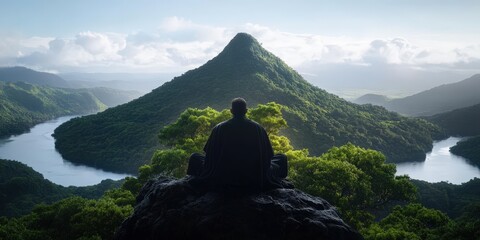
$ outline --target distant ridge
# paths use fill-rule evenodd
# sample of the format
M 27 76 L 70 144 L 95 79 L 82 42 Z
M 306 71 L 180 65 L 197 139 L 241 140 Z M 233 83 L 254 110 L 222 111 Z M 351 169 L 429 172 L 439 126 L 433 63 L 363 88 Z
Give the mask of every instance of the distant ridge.
M 476 74 L 469 78 L 455 83 L 445 84 L 407 97 L 385 101 L 377 100 L 381 97 L 372 98 L 373 95 L 364 95 L 355 101 L 360 104 L 370 103 L 376 105 L 383 106 L 389 110 L 410 116 L 429 116 L 450 111 L 457 109 L 471 106 L 480 103 L 480 74 Z
M 58 76 L 54 74 L 44 72 L 40 72 L 24 67 L 16 66 L 18 67 L 0 67 L 0 82 L 23 82 L 35 85 L 48 86 L 53 87 L 68 88 L 69 86 L 68 82 Z
M 391 99 L 386 96 L 377 94 L 366 94 L 354 100 L 355 103 L 360 104 L 372 104 L 382 106 L 383 106 L 388 103 L 387 102 L 391 100 Z
M 349 142 L 384 152 L 390 161 L 423 160 L 425 153 L 432 148 L 432 138 L 438 134 L 438 129 L 433 125 L 423 120 L 406 118 L 377 106 L 362 106 L 351 103 L 310 84 L 280 59 L 264 49 L 256 39 L 245 33 L 238 33 L 220 54 L 200 67 L 189 71 L 134 101 L 105 111 L 98 114 L 69 121 L 55 130 L 56 146 L 65 159 L 114 171 L 125 171 L 136 173 L 138 167 L 148 162 L 154 150 L 160 147 L 156 136 L 161 128 L 173 121 L 188 107 L 204 108 L 209 106 L 219 110 L 229 107 L 231 99 L 240 96 L 246 98 L 250 106 L 273 101 L 285 106 L 284 116 L 290 127 L 284 131 L 296 148 L 308 148 L 312 154 L 319 154 L 334 146 L 338 146 Z

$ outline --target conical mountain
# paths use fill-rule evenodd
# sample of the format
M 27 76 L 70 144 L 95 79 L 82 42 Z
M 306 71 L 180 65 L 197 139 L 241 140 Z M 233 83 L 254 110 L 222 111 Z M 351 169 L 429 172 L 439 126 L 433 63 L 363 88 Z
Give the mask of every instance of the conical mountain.
M 253 36 L 243 33 L 238 33 L 220 54 L 199 68 L 189 71 L 136 100 L 94 115 L 84 117 L 70 121 L 57 128 L 55 132 L 57 148 L 66 159 L 110 170 L 135 172 L 139 166 L 149 161 L 154 150 L 160 147 L 156 136 L 162 127 L 172 122 L 188 107 L 204 108 L 210 106 L 219 110 L 229 107 L 232 98 L 243 96 L 252 107 L 259 103 L 276 102 L 286 106 L 284 115 L 290 127 L 284 131 L 296 148 L 309 148 L 311 154 L 319 154 L 331 147 L 351 142 L 358 145 L 379 150 L 385 153 L 390 161 L 421 160 L 432 146 L 432 133 L 439 131 L 434 125 L 422 120 L 406 118 L 379 107 L 353 104 L 310 84 L 280 59 L 264 49 Z

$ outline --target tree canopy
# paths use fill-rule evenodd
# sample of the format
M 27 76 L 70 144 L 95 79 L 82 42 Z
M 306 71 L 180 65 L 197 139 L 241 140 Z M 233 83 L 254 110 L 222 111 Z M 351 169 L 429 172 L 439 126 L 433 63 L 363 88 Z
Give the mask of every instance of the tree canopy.
M 287 137 L 280 135 L 280 130 L 287 127 L 287 122 L 283 119 L 282 110 L 283 106 L 273 102 L 265 104 L 260 104 L 247 112 L 247 117 L 265 126 L 275 152 L 284 153 L 288 156 L 290 165 L 289 178 L 297 188 L 314 195 L 323 197 L 340 209 L 348 221 L 359 226 L 371 223 L 374 216 L 367 211 L 381 207 L 394 200 L 403 200 L 408 201 L 414 199 L 415 195 L 414 187 L 405 176 L 395 177 L 395 165 L 385 163 L 385 156 L 378 151 L 365 149 L 351 144 L 332 148 L 326 153 L 318 157 L 310 156 L 307 149 L 295 150 Z M 188 158 L 193 152 L 203 152 L 203 147 L 213 127 L 219 123 L 232 117 L 228 110 L 217 111 L 211 108 L 199 109 L 189 108 L 183 112 L 175 122 L 164 127 L 159 134 L 159 141 L 171 148 L 158 150 L 154 153 L 150 164 L 140 167 L 138 179 L 131 178 L 127 180 L 124 186 L 135 192 L 141 184 L 151 177 L 161 173 L 179 178 L 185 176 Z

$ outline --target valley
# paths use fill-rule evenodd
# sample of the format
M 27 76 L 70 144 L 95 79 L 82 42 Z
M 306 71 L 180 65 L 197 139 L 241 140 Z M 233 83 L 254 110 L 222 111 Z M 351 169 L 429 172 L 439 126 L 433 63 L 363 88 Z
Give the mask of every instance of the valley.
M 395 240 L 480 240 L 480 30 L 480 1 L 354 1 L 200 1 L 196 0 L 76 1 L 25 0 L 0 2 L 0 240 L 61 240 L 244 239 Z
M 301 190 L 316 196 L 322 196 L 337 206 L 350 224 L 359 228 L 367 236 L 384 222 L 373 223 L 376 214 L 406 214 L 398 206 L 389 210 L 389 203 L 401 203 L 405 211 L 426 209 L 453 223 L 456 228 L 447 233 L 466 231 L 461 221 L 468 221 L 480 195 L 466 191 L 479 184 L 480 170 L 476 164 L 478 137 L 460 141 L 462 137 L 478 135 L 478 103 L 467 92 L 460 101 L 448 106 L 438 100 L 440 95 L 463 90 L 442 86 L 400 101 L 410 112 L 397 109 L 398 113 L 368 103 L 385 104 L 397 101 L 380 95 L 369 95 L 360 100 L 363 105 L 354 104 L 312 85 L 280 59 L 266 50 L 251 35 L 239 33 L 224 49 L 221 53 L 200 67 L 189 71 L 138 98 L 138 92 L 105 88 L 103 83 L 95 83 L 97 88 L 60 88 L 54 84 L 57 78 L 52 74 L 40 74 L 47 79 L 44 83 L 16 81 L 0 81 L 3 116 L 4 136 L 26 132 L 20 135 L 3 138 L 0 142 L 1 167 L 19 172 L 5 177 L 0 184 L 0 190 L 4 192 L 0 206 L 6 216 L 28 215 L 17 222 L 25 227 L 40 212 L 40 219 L 49 219 L 51 211 L 62 211 L 73 206 L 80 206 L 78 215 L 90 211 L 115 211 L 115 221 L 109 228 L 115 227 L 132 212 L 134 198 L 146 181 L 160 174 L 176 177 L 185 176 L 185 160 L 190 152 L 199 151 L 218 114 L 221 119 L 226 117 L 228 104 L 232 97 L 245 96 L 254 112 L 263 107 L 272 109 L 254 119 L 265 124 L 285 118 L 287 124 L 270 136 L 274 149 L 287 153 L 291 162 L 290 180 Z M 197 130 L 188 144 L 168 144 L 168 137 L 182 139 L 183 135 L 162 136 L 165 127 L 188 133 L 195 124 L 200 124 L 202 133 Z M 203 116 L 203 120 L 188 127 L 175 125 L 178 118 L 195 112 Z M 479 77 L 475 75 L 466 80 L 474 90 Z M 16 223 L 0 217 L 0 228 Z M 23 68 L 13 68 L 27 75 L 36 73 Z M 447 190 L 447 198 L 431 199 L 429 195 L 441 196 Z M 417 198 L 422 205 L 404 205 Z M 90 85 L 87 81 L 77 81 L 75 86 Z M 33 207 L 41 201 L 53 205 Z M 59 85 L 67 83 L 72 87 L 73 82 L 59 80 Z M 21 131 L 11 126 L 12 122 L 19 124 Z M 439 108 L 431 107 L 428 102 L 443 106 Z M 426 115 L 421 118 L 404 116 L 404 115 Z M 456 223 L 448 217 L 460 217 Z M 22 122 L 24 116 L 34 120 Z M 2 159 L 17 160 L 27 165 Z M 191 115 L 189 121 L 198 117 Z M 444 207 L 448 202 L 452 208 Z

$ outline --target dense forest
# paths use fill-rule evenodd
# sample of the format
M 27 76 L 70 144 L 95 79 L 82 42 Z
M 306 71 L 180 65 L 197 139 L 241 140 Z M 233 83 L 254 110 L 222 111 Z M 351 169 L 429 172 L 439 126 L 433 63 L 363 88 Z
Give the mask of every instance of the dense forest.
M 2 120 L 0 123 L 0 138 L 14 134 L 19 134 L 27 131 L 36 124 L 59 116 L 83 114 L 95 112 L 103 110 L 108 107 L 100 101 L 92 94 L 86 91 L 64 89 L 33 85 L 21 82 L 14 83 L 0 83 L 0 116 Z
M 0 82 L 0 119 L 0 137 L 18 134 L 28 131 L 34 125 L 60 116 L 86 114 L 97 112 L 131 100 L 136 97 L 136 93 L 132 92 L 128 92 L 105 88 L 75 89 L 58 88 L 28 84 L 23 82 L 5 83 Z
M 30 213 L 34 206 L 41 203 L 49 204 L 71 196 L 79 196 L 90 199 L 95 199 L 99 198 L 108 190 L 119 187 L 122 183 L 122 181 L 105 180 L 98 184 L 93 186 L 81 187 L 64 187 L 53 183 L 48 180 L 44 179 L 42 175 L 31 168 L 22 163 L 14 161 L 0 159 L 0 216 L 18 216 Z
M 333 146 L 340 146 L 350 142 L 361 147 L 374 149 L 385 153 L 389 162 L 423 160 L 426 152 L 432 149 L 432 140 L 443 137 L 439 128 L 435 125 L 421 119 L 407 118 L 378 106 L 353 104 L 308 83 L 295 71 L 278 58 L 266 50 L 250 35 L 241 33 L 236 36 L 219 55 L 198 68 L 187 72 L 138 99 L 95 115 L 74 119 L 62 125 L 55 130 L 56 146 L 64 158 L 70 161 L 98 167 L 107 170 L 133 173 L 142 165 L 147 163 L 155 149 L 161 147 L 157 140 L 156 133 L 175 120 L 178 115 L 188 107 L 204 108 L 208 106 L 218 110 L 226 108 L 234 97 L 242 96 L 248 101 L 250 106 L 273 101 L 283 105 L 282 111 L 289 124 L 289 128 L 282 130 L 296 148 L 308 148 L 312 154 L 321 154 Z
M 476 136 L 459 142 L 449 150 L 455 154 L 463 157 L 467 159 L 471 163 L 480 167 L 480 136 Z
M 445 182 L 433 183 L 417 180 L 411 180 L 413 184 L 417 187 L 417 198 L 420 203 L 426 207 L 436 209 L 442 211 L 452 218 L 457 218 L 467 211 L 465 210 L 473 203 L 480 203 L 480 178 L 475 178 L 460 185 L 456 185 Z
M 446 131 L 448 135 L 459 136 L 473 136 L 480 135 L 480 104 L 476 104 L 476 105 L 464 108 L 458 109 L 448 112 L 436 115 L 426 118 L 428 120 L 435 123 L 440 126 Z
M 478 190 L 479 178 L 459 186 L 448 184 L 430 184 L 418 181 L 413 182 L 406 176 L 395 176 L 395 164 L 385 163 L 386 157 L 380 152 L 349 144 L 329 149 L 326 153 L 318 156 L 311 155 L 307 149 L 295 149 L 288 138 L 282 135 L 282 129 L 289 128 L 283 116 L 282 105 L 269 103 L 249 110 L 248 117 L 258 122 L 266 128 L 275 151 L 287 154 L 290 163 L 289 178 L 298 189 L 327 200 L 338 208 L 343 219 L 360 230 L 366 239 L 474 239 L 480 236 L 479 225 L 480 203 Z M 89 200 L 79 197 L 70 197 L 49 205 L 37 205 L 30 214 L 13 218 L 0 218 L 0 238 L 17 239 L 112 239 L 115 230 L 123 220 L 133 212 L 134 196 L 138 194 L 142 185 L 159 174 L 177 177 L 185 176 L 188 154 L 201 150 L 213 126 L 231 117 L 227 109 L 220 111 L 209 108 L 202 109 L 188 108 L 173 123 L 162 128 L 158 133 L 158 139 L 166 148 L 156 150 L 149 163 L 140 167 L 138 177 L 128 177 L 121 188 L 107 191 L 99 200 Z M 437 206 L 447 210 L 451 207 L 456 211 L 447 214 L 435 209 Z M 387 212 L 387 216 L 376 222 L 378 211 Z

